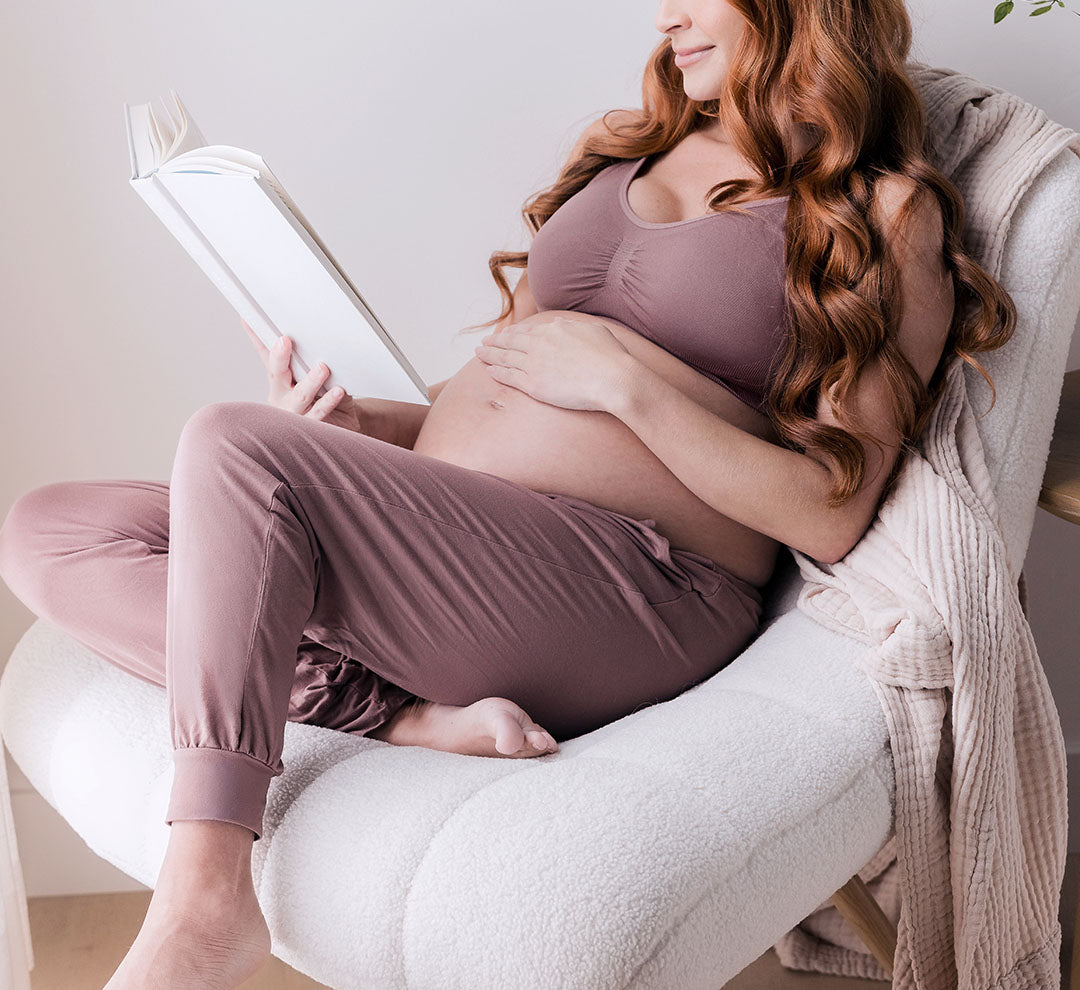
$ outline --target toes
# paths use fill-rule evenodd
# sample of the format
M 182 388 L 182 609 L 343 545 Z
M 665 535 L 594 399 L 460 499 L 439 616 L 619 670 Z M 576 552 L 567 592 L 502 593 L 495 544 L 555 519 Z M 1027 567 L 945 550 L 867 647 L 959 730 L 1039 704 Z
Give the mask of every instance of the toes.
M 547 745 L 546 735 L 539 728 L 530 728 L 525 731 L 527 741 L 535 750 L 547 750 Z
M 554 751 L 558 748 L 555 740 L 544 730 L 537 726 L 533 726 L 526 730 L 527 739 L 536 750 L 541 751 Z
M 540 726 L 533 722 L 523 709 L 506 699 L 486 699 L 500 703 L 493 713 L 494 717 L 492 724 L 496 752 L 503 756 L 518 757 L 528 757 L 558 751 L 558 745 L 552 736 Z
M 497 752 L 505 756 L 511 756 L 520 751 L 527 742 L 523 728 L 515 718 L 506 713 L 500 713 L 496 720 L 495 731 L 495 748 Z

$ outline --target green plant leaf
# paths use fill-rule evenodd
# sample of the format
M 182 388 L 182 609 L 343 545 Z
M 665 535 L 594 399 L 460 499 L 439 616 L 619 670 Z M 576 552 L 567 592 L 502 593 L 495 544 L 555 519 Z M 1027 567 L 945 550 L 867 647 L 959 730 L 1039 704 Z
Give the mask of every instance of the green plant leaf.
M 1036 16 L 1045 13 L 1051 9 L 1054 5 L 1053 3 L 1049 3 L 1044 6 L 1039 7 L 1031 11 L 1030 12 L 1029 16 Z
M 1014 6 L 1013 0 L 1003 0 L 995 6 L 994 15 L 994 24 L 998 23 L 1013 10 Z

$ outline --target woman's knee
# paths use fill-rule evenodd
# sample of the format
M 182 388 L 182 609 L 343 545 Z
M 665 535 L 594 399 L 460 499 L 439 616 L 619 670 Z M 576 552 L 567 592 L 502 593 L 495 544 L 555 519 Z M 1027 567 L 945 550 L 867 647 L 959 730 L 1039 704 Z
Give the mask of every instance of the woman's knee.
M 281 429 L 287 419 L 296 415 L 266 403 L 238 400 L 227 400 L 208 404 L 195 411 L 186 421 L 181 431 L 176 458 L 189 455 L 193 451 L 200 455 L 227 456 L 238 452 L 250 456 L 265 448 L 268 437 Z
M 78 514 L 79 498 L 83 483 L 76 481 L 60 481 L 37 487 L 20 496 L 10 508 L 0 528 L 0 578 L 23 600 L 40 598 L 50 585 L 45 571 L 50 562 L 63 559 L 57 552 L 70 528 L 69 520 Z

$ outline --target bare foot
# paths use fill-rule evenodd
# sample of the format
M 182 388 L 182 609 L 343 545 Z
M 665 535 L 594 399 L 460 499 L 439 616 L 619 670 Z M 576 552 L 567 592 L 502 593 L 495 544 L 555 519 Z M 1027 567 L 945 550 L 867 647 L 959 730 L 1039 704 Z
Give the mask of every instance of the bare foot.
M 235 990 L 260 969 L 270 957 L 271 936 L 250 880 L 250 867 L 241 860 L 238 868 L 233 862 L 237 856 L 250 855 L 252 832 L 246 828 L 223 822 L 174 821 L 169 849 L 140 932 L 103 990 Z M 211 839 L 216 845 L 201 861 L 190 850 Z M 203 871 L 214 862 L 214 876 Z
M 558 745 L 552 736 L 535 723 L 522 708 L 506 698 L 488 697 L 463 708 L 422 700 L 404 705 L 391 720 L 366 735 L 398 745 L 411 745 L 470 755 L 515 758 L 530 758 L 558 751 Z
M 212 906 L 204 899 L 197 910 L 172 908 L 155 911 L 153 900 L 138 936 L 103 990 L 223 990 L 234 990 L 260 969 L 269 958 L 271 945 L 269 929 L 257 904 L 227 905 L 224 901 Z

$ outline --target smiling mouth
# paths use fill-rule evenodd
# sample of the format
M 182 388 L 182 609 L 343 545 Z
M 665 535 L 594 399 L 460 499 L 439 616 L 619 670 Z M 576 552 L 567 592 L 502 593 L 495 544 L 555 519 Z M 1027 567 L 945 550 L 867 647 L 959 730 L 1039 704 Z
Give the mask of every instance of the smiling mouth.
M 683 67 L 694 63 L 700 60 L 713 50 L 715 46 L 710 47 L 684 54 L 676 54 L 674 59 L 676 67 Z

